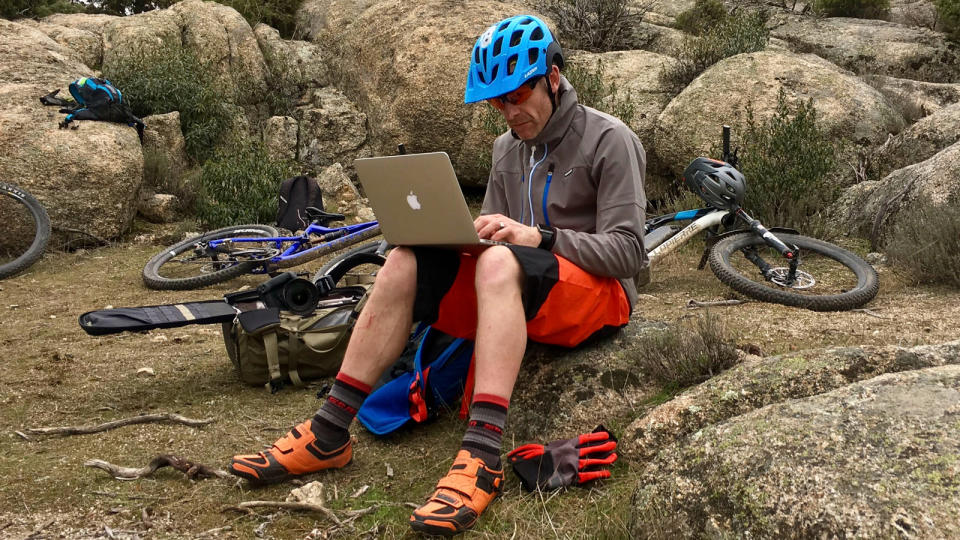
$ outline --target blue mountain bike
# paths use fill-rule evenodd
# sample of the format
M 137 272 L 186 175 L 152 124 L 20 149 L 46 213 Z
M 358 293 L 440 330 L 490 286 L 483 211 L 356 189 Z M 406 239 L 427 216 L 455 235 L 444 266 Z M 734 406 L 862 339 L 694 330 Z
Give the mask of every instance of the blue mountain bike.
M 190 290 L 226 281 L 245 274 L 268 274 L 311 261 L 323 255 L 337 251 L 380 234 L 378 221 L 373 221 L 339 227 L 328 227 L 331 223 L 345 219 L 344 215 L 328 213 L 316 208 L 307 208 L 307 215 L 311 222 L 301 235 L 282 237 L 276 228 L 266 225 L 243 225 L 221 228 L 184 240 L 165 249 L 151 258 L 144 267 L 142 274 L 145 286 L 158 290 Z

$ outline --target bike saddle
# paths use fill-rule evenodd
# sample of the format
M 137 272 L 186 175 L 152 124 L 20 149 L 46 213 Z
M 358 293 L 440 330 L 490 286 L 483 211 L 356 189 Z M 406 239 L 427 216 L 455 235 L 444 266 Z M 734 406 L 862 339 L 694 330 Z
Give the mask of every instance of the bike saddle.
M 307 207 L 306 209 L 307 217 L 312 221 L 318 221 L 323 226 L 336 221 L 341 221 L 345 219 L 344 214 L 339 214 L 329 213 L 315 207 Z

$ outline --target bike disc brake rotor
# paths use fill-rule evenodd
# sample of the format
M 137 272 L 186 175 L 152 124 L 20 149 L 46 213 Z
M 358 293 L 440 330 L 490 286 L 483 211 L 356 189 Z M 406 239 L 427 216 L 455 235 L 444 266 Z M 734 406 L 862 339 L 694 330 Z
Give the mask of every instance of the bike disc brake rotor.
M 813 287 L 816 283 L 816 279 L 810 274 L 801 270 L 796 270 L 794 282 L 790 283 L 788 279 L 790 269 L 787 267 L 776 267 L 770 269 L 769 280 L 782 287 L 794 289 L 808 289 Z

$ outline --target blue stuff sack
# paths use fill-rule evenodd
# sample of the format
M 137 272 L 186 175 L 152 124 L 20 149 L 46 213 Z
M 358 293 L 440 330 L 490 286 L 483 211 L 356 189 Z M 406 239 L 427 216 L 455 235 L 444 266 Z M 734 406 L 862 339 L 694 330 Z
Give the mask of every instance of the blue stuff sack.
M 460 338 L 454 338 L 431 327 L 419 328 L 414 334 L 415 339 L 422 334 L 417 345 L 412 368 L 406 369 L 403 355 L 388 373 L 388 380 L 373 390 L 357 413 L 357 417 L 367 430 L 379 436 L 390 434 L 410 422 L 421 423 L 435 416 L 440 410 L 451 409 L 458 398 L 472 393 L 472 372 L 473 342 Z

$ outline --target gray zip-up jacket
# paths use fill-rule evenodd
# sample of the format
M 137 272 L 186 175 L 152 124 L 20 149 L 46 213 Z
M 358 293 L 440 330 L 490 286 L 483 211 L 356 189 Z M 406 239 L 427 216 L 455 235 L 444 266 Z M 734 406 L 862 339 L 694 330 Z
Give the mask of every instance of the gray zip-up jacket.
M 635 279 L 649 264 L 643 244 L 643 234 L 646 202 L 644 188 L 646 156 L 639 138 L 622 122 L 614 117 L 578 103 L 577 94 L 566 78 L 561 77 L 557 108 L 539 135 L 531 141 L 520 140 L 512 131 L 497 137 L 493 149 L 493 164 L 481 212 L 485 214 L 500 213 L 526 225 L 549 225 L 557 228 L 556 240 L 552 251 L 597 276 L 619 278 L 632 308 L 637 298 Z

